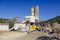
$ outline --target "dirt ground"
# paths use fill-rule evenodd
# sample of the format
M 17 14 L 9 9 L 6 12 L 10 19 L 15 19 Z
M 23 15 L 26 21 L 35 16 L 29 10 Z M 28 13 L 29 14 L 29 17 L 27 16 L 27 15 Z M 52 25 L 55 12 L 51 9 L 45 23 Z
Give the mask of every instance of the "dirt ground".
M 19 37 L 21 37 L 27 34 L 26 32 L 6 32 L 4 33 L 0 32 L 1 33 L 0 36 L 0 40 L 14 40 Z
M 60 29 L 56 28 L 54 29 L 56 30 L 55 33 L 60 34 Z
M 34 31 L 36 32 L 33 32 L 22 37 L 20 37 L 14 40 L 36 40 L 38 37 L 43 36 L 50 36 L 48 34 L 38 31 Z
M 39 31 L 40 32 L 37 31 L 35 32 L 34 32 L 27 34 L 27 32 L 8 32 L 2 33 L 1 31 L 0 40 L 36 40 L 36 38 L 40 36 L 45 36 L 43 35 L 47 36 L 45 35 L 49 36 L 48 35 Z
M 0 32 L 1 33 L 0 36 L 0 40 L 35 40 L 39 37 L 43 36 L 47 37 L 45 36 L 55 36 L 52 34 L 50 35 L 39 31 L 35 31 L 28 34 L 26 33 L 28 32 L 18 32 L 14 31 L 16 32 L 6 32 L 4 33 Z

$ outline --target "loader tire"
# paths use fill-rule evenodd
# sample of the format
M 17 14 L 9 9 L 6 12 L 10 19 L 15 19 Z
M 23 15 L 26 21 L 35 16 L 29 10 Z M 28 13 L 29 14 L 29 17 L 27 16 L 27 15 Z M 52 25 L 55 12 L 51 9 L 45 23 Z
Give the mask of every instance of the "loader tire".
M 41 31 L 37 28 L 36 29 L 37 31 Z

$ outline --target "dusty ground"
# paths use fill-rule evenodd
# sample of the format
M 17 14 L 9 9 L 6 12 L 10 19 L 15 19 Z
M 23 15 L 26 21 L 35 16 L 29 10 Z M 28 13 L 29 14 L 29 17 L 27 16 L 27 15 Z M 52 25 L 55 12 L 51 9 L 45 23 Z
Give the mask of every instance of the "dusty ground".
M 47 34 L 41 32 L 35 31 L 36 32 L 31 32 L 33 33 L 28 34 L 25 32 L 8 32 L 4 33 L 0 32 L 2 33 L 0 36 L 0 40 L 35 40 L 37 37 L 42 36 L 46 35 L 45 36 L 47 35 L 48 36 Z
M 27 34 L 26 32 L 7 32 L 0 35 L 0 40 L 14 40 L 19 37 L 21 37 Z
M 14 40 L 37 40 L 35 39 L 41 36 L 48 36 L 48 34 L 38 31 L 34 31 L 36 32 L 33 32 L 24 36 L 25 37 L 20 37 Z
M 54 31 L 58 34 L 60 34 L 60 29 L 56 28 L 54 29 L 57 31 Z
M 36 39 L 41 40 L 39 39 L 44 40 L 60 40 L 60 35 L 58 35 L 55 33 L 51 34 L 47 34 L 39 31 L 34 31 L 36 32 L 33 32 L 22 37 L 17 38 L 14 40 L 38 40 Z
M 28 34 L 26 33 L 28 32 L 8 32 L 4 33 L 0 32 L 1 33 L 0 36 L 0 40 L 35 40 L 39 37 L 44 36 L 54 36 L 54 34 L 49 35 L 45 33 L 38 31 L 34 31 L 36 32 L 32 32 Z

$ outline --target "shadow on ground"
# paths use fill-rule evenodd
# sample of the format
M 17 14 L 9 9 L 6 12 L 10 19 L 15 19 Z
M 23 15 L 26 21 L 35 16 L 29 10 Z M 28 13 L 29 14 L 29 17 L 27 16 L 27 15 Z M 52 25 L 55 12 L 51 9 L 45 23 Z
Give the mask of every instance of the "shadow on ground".
M 42 36 L 40 37 L 39 37 L 35 40 L 60 40 L 60 38 L 56 37 L 52 37 Z

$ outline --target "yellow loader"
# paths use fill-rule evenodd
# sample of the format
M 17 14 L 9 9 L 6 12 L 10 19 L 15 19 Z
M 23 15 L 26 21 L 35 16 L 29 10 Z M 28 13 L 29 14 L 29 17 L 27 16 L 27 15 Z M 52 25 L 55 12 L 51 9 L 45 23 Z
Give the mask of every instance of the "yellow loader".
M 38 31 L 42 30 L 41 29 L 40 30 L 41 26 L 34 24 L 32 25 L 30 25 L 29 30 L 32 31 L 38 30 Z

